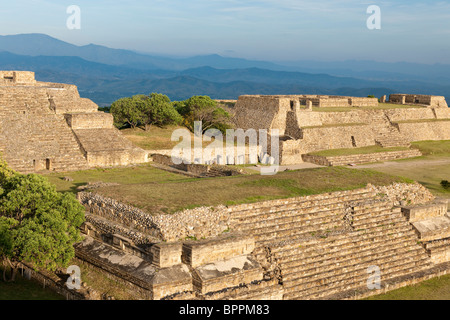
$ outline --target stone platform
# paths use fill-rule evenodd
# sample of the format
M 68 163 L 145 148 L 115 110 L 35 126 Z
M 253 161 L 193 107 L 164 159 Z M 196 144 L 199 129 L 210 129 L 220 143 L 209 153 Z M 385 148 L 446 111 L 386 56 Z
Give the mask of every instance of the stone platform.
M 396 151 L 383 152 L 366 154 L 361 154 L 341 156 L 329 156 L 307 155 L 302 156 L 303 161 L 311 163 L 318 165 L 327 166 L 343 166 L 353 164 L 360 164 L 377 162 L 398 160 L 401 159 L 412 158 L 422 156 L 421 152 L 415 148 L 410 150 Z

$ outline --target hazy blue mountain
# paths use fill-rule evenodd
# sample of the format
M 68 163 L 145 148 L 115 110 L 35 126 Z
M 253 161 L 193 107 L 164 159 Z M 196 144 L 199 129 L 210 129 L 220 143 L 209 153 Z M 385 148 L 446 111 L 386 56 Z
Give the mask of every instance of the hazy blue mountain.
M 364 60 L 349 60 L 345 61 L 331 61 L 327 62 L 321 61 L 300 61 L 285 63 L 295 69 L 311 73 L 326 73 L 332 75 L 344 76 L 375 80 L 396 80 L 400 81 L 407 80 L 419 80 L 423 82 L 430 82 L 444 84 L 450 84 L 450 65 L 438 64 L 427 64 L 400 62 L 391 63 L 387 62 L 380 62 Z
M 368 61 L 320 62 L 292 62 L 292 66 L 283 66 L 274 63 L 233 58 L 225 58 L 218 55 L 201 56 L 179 59 L 152 56 L 127 50 L 112 49 L 98 45 L 76 46 L 42 34 L 25 34 L 27 35 L 0 36 L 0 69 L 36 71 L 37 80 L 77 84 L 82 96 L 90 98 L 100 105 L 107 105 L 121 97 L 154 92 L 161 92 L 176 100 L 187 98 L 194 95 L 208 95 L 214 98 L 235 99 L 242 94 L 325 94 L 366 96 L 370 94 L 377 96 L 398 92 L 442 95 L 450 97 L 450 73 L 449 66 L 409 64 L 405 63 L 377 63 Z
M 180 70 L 204 66 L 209 66 L 217 68 L 248 68 L 252 67 L 271 68 L 278 70 L 287 70 L 292 67 L 278 66 L 274 63 L 234 58 L 225 58 L 218 55 L 209 55 L 186 58 L 172 58 L 148 55 L 128 50 L 118 49 L 113 49 L 103 46 L 92 44 L 84 46 L 77 46 L 54 38 L 44 34 L 21 34 L 15 35 L 0 36 L 0 51 L 6 51 L 20 55 L 37 56 L 76 56 L 89 61 L 105 64 L 130 67 L 135 69 L 146 70 L 164 69 L 171 70 Z
M 70 73 L 80 75 L 87 75 L 93 78 L 124 79 L 140 77 L 147 78 L 155 78 L 157 73 L 152 73 L 148 71 L 144 71 L 118 66 L 104 64 L 88 61 L 78 57 L 72 56 L 61 56 L 57 57 L 53 56 L 31 56 L 19 55 L 8 52 L 0 52 L 0 65 L 3 70 L 18 70 L 35 71 L 39 78 L 39 71 L 48 69 L 57 71 L 63 73 Z
M 114 49 L 103 46 L 92 44 L 84 46 L 77 46 L 54 38 L 44 34 L 21 34 L 15 35 L 0 36 L 0 51 L 6 51 L 20 55 L 37 56 L 76 56 L 88 61 L 109 65 L 122 66 L 138 70 L 166 70 L 179 71 L 207 66 L 217 69 L 241 69 L 256 68 L 277 71 L 293 71 L 307 73 L 323 73 L 335 76 L 357 78 L 367 80 L 389 80 L 394 81 L 415 80 L 423 82 L 442 84 L 450 84 L 450 65 L 436 64 L 432 65 L 401 62 L 391 63 L 359 60 L 337 61 L 315 61 L 303 60 L 288 62 L 275 62 L 257 61 L 244 59 L 223 57 L 217 54 L 183 58 L 178 58 L 150 55 L 122 49 Z

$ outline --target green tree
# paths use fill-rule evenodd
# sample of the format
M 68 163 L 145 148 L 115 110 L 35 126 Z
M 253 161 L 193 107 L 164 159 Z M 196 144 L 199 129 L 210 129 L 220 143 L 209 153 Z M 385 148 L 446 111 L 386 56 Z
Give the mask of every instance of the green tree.
M 214 128 L 224 132 L 226 129 L 231 128 L 231 115 L 222 108 L 218 106 L 217 102 L 206 96 L 193 96 L 185 101 L 184 105 L 179 105 L 179 111 L 184 118 L 184 125 L 192 131 L 194 131 L 194 121 L 202 121 L 202 131 L 203 133 L 209 129 Z
M 113 114 L 115 123 L 118 127 L 122 127 L 127 124 L 133 128 L 140 126 L 144 126 L 145 130 L 148 131 L 152 125 L 162 126 L 170 124 L 176 124 L 181 123 L 182 118 L 175 108 L 173 106 L 169 98 L 165 95 L 156 93 L 152 93 L 150 96 L 142 95 L 136 95 L 132 97 L 122 98 L 113 103 L 110 110 L 111 114 Z
M 127 124 L 134 128 L 143 122 L 144 116 L 144 111 L 146 108 L 148 97 L 144 95 L 137 95 L 130 97 L 122 98 L 114 102 L 111 106 L 110 113 L 114 116 L 114 121 L 119 128 Z
M 82 240 L 80 235 L 79 228 L 84 221 L 84 207 L 77 201 L 73 195 L 66 193 L 58 193 L 55 187 L 45 178 L 36 174 L 24 175 L 11 171 L 4 162 L 0 160 L 0 258 L 4 266 L 3 281 L 14 281 L 20 261 L 32 263 L 36 268 L 44 268 L 48 270 L 55 270 L 59 267 L 66 267 L 75 255 L 73 244 Z M 11 267 L 12 273 L 11 279 L 6 279 L 6 266 Z
M 169 98 L 165 95 L 157 93 L 152 93 L 148 99 L 145 107 L 143 119 L 143 125 L 145 126 L 145 130 L 148 131 L 151 125 L 163 126 L 171 124 L 178 124 L 182 122 L 182 117 L 178 112 L 173 106 Z

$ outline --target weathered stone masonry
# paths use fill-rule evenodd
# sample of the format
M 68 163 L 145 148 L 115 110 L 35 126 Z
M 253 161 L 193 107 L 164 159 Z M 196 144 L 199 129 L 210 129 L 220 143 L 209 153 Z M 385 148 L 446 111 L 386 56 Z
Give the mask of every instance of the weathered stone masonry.
M 98 106 L 89 99 L 80 98 L 77 87 L 72 85 L 40 82 L 34 80 L 34 72 L 10 71 L 0 71 L 0 151 L 3 157 L 13 169 L 23 173 L 39 172 L 44 170 L 55 171 L 69 171 L 96 167 L 124 165 L 147 162 L 147 155 L 145 151 L 134 146 L 114 128 L 112 115 L 98 111 Z
M 151 216 L 143 212 L 91 193 L 80 193 L 79 198 L 89 212 L 87 219 L 90 225 L 87 232 L 89 240 L 77 248 L 77 255 L 84 261 L 95 264 L 99 268 L 146 290 L 142 298 L 161 299 L 351 299 L 379 293 L 448 273 L 449 256 L 448 241 L 450 222 L 446 220 L 447 203 L 436 199 L 421 184 L 395 184 L 381 187 L 370 185 L 362 189 L 225 207 L 194 209 L 172 215 Z M 96 253 L 90 250 L 94 244 L 107 256 L 127 254 L 141 266 L 134 270 L 115 262 L 96 258 Z M 382 273 L 381 290 L 367 290 L 368 267 L 377 265 Z M 431 232 L 425 228 L 429 219 L 438 219 L 442 223 Z M 119 228 L 112 229 L 99 222 L 104 220 L 122 221 Z M 172 276 L 159 283 L 154 276 L 162 272 Z M 145 264 L 151 271 L 144 278 L 141 270 Z M 131 272 L 142 274 L 135 279 L 126 275 Z M 150 238 L 142 242 L 145 235 Z
M 280 146 L 280 163 L 288 165 L 303 162 L 302 155 L 317 151 L 333 149 L 364 147 L 378 145 L 384 147 L 409 147 L 411 141 L 434 140 L 450 140 L 450 111 L 443 97 L 427 96 L 415 96 L 421 104 L 414 103 L 411 99 L 412 108 L 377 109 L 378 103 L 377 99 L 362 98 L 295 95 L 291 96 L 275 96 L 245 95 L 240 97 L 235 107 L 235 123 L 238 128 L 259 130 L 264 129 L 270 134 L 271 130 L 278 130 L 281 137 Z M 332 110 L 335 107 L 352 107 L 347 112 L 320 111 L 320 107 L 325 106 Z M 311 106 L 317 106 L 317 110 L 313 111 Z

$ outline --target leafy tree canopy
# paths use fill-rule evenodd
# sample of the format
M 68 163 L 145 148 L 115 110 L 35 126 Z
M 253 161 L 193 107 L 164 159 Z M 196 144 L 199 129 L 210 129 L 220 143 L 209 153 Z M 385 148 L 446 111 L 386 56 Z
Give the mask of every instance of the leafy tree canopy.
M 162 126 L 170 124 L 178 124 L 182 122 L 182 117 L 173 106 L 169 98 L 165 95 L 156 93 L 152 93 L 147 101 L 146 107 L 144 111 L 144 119 L 143 121 L 147 131 L 150 125 Z
M 176 106 L 180 114 L 184 116 L 184 125 L 192 131 L 194 131 L 194 121 L 202 121 L 202 129 L 203 133 L 210 129 L 214 128 L 223 132 L 227 129 L 231 128 L 231 116 L 223 108 L 219 107 L 216 101 L 207 96 L 193 96 L 185 101 L 177 104 Z
M 146 131 L 153 125 L 162 126 L 170 124 L 181 124 L 182 118 L 175 108 L 173 106 L 169 98 L 163 94 L 153 93 L 149 96 L 143 95 L 136 95 L 132 97 L 124 98 L 118 100 L 111 105 L 110 113 L 114 116 L 116 125 L 120 126 L 128 125 L 134 128 L 144 126 Z
M 36 267 L 51 270 L 66 266 L 71 261 L 75 254 L 73 245 L 82 240 L 78 229 L 84 221 L 84 207 L 77 201 L 73 195 L 66 193 L 58 193 L 55 187 L 45 178 L 36 174 L 24 175 L 14 172 L 6 166 L 4 162 L 0 161 L 0 258 L 4 265 L 8 264 L 13 270 L 12 281 L 17 271 L 18 261 L 31 262 Z M 5 270 L 3 276 L 6 281 Z

